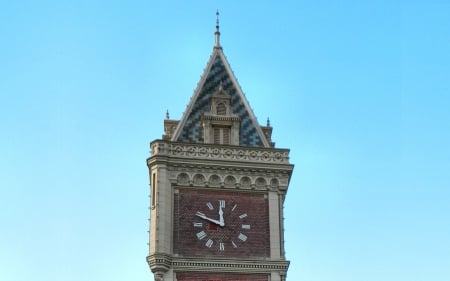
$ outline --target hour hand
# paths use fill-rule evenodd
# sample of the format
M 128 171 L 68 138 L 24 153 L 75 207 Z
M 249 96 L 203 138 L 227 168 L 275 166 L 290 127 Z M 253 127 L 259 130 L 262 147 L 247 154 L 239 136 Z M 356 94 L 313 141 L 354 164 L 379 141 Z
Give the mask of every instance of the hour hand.
M 204 214 L 198 211 L 196 212 L 196 216 L 197 216 L 203 219 L 207 220 L 216 224 L 219 225 L 224 224 L 222 223 L 221 222 L 214 219 L 212 219 L 208 217 Z
M 223 226 L 221 227 L 225 226 L 223 215 L 223 211 L 221 207 L 219 209 L 219 216 L 220 226 Z
M 223 212 L 222 208 L 225 208 L 225 200 L 219 200 L 219 216 L 220 226 L 225 226 L 225 224 L 223 216 Z

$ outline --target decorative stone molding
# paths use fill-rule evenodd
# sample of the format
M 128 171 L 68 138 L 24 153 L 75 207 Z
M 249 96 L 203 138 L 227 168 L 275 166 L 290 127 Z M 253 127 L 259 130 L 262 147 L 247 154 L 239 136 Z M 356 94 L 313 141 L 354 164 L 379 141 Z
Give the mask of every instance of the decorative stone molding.
M 276 270 L 283 272 L 287 271 L 289 265 L 289 261 L 283 260 L 278 260 L 274 261 L 268 260 L 247 260 L 225 259 L 210 259 L 192 258 L 174 257 L 163 254 L 156 254 L 147 257 L 147 261 L 153 273 L 155 273 L 155 277 L 161 276 L 172 267 L 175 271 L 207 272 L 215 271 L 218 272 L 234 272 L 239 273 L 264 272 L 268 272 Z
M 209 186 L 215 187 L 219 187 L 221 184 L 221 179 L 218 175 L 214 174 L 209 177 Z
M 172 184 L 180 186 L 215 188 L 264 190 L 279 190 L 283 191 L 287 188 L 288 178 L 288 174 L 271 174 L 267 175 L 263 173 L 257 174 L 253 176 L 247 176 L 248 172 L 241 175 L 236 173 L 232 173 L 226 170 L 221 173 L 217 173 L 217 171 L 203 171 L 199 169 L 193 169 L 194 171 L 187 169 L 179 169 L 171 171 L 170 178 Z M 284 182 L 285 186 L 280 184 L 280 180 Z
M 229 175 L 225 177 L 224 182 L 224 186 L 227 187 L 235 187 L 237 181 L 235 177 L 230 175 Z
M 289 266 L 289 261 L 251 260 L 246 260 L 214 259 L 210 259 L 178 258 L 174 258 L 172 265 L 175 271 L 192 272 L 226 272 L 243 273 L 266 272 L 277 271 L 286 272 Z
M 272 187 L 277 187 L 279 186 L 279 182 L 277 178 L 272 178 L 270 181 L 271 188 Z
M 183 184 L 185 185 L 189 183 L 190 179 L 189 175 L 186 173 L 181 173 L 180 174 L 179 173 L 177 177 L 177 181 L 179 184 Z
M 164 274 L 161 272 L 155 272 L 154 275 L 154 280 L 157 281 L 164 281 Z
M 181 158 L 219 160 L 230 161 L 255 162 L 273 164 L 289 164 L 289 149 L 262 148 L 260 147 L 224 146 L 212 145 L 195 143 L 195 144 L 173 142 L 158 140 L 151 143 L 151 152 L 152 156 L 169 156 Z
M 205 185 L 206 181 L 205 176 L 202 174 L 195 174 L 193 178 L 193 184 L 198 186 Z
M 152 272 L 156 274 L 161 274 L 167 271 L 170 267 L 172 263 L 172 257 L 169 255 L 161 253 L 155 253 L 155 254 L 148 256 L 147 257 L 147 262 L 149 265 Z
M 258 177 L 255 182 L 255 186 L 259 188 L 262 188 L 267 186 L 267 181 L 262 177 Z

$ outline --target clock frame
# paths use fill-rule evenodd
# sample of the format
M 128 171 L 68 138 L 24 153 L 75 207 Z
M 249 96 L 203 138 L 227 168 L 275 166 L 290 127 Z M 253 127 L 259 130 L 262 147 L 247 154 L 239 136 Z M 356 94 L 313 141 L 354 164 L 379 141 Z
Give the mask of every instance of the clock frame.
M 267 194 L 260 192 L 246 192 L 214 190 L 183 188 L 176 188 L 174 194 L 174 253 L 183 256 L 217 256 L 247 258 L 270 257 L 270 242 L 268 212 L 268 203 Z M 220 211 L 223 212 L 224 225 L 220 226 Z

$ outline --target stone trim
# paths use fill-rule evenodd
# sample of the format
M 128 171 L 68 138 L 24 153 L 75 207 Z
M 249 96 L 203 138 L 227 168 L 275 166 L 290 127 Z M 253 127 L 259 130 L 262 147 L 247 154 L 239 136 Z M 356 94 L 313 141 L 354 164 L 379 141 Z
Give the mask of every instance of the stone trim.
M 174 271 L 193 272 L 225 272 L 248 273 L 269 273 L 273 271 L 287 271 L 290 262 L 285 260 L 272 261 L 268 260 L 254 260 L 218 259 L 184 258 L 174 257 L 164 254 L 155 254 L 147 257 L 147 261 L 153 273 L 165 273 L 169 268 L 173 268 Z
M 222 121 L 240 121 L 240 118 L 237 116 L 231 116 L 215 115 L 210 113 L 206 113 L 203 115 L 203 119 L 205 120 Z
M 171 266 L 172 260 L 172 256 L 162 253 L 155 253 L 155 254 L 148 256 L 147 257 L 147 262 L 153 273 L 162 273 L 167 271 Z
M 178 186 L 202 188 L 213 188 L 236 189 L 248 190 L 269 191 L 275 191 L 286 192 L 289 184 L 290 177 L 292 170 L 292 166 L 284 167 L 282 169 L 233 166 L 226 166 L 202 162 L 178 164 L 171 161 L 166 163 L 168 172 L 168 179 L 173 186 Z
M 289 265 L 289 261 L 283 260 L 278 261 L 256 260 L 246 260 L 244 261 L 240 260 L 218 259 L 210 259 L 178 258 L 174 257 L 172 264 L 174 271 L 193 272 L 224 272 L 247 273 L 269 273 L 273 271 L 287 271 Z
M 212 188 L 235 189 L 247 190 L 270 191 L 276 191 L 285 192 L 287 188 L 289 180 L 289 175 L 282 173 L 256 173 L 258 172 L 250 173 L 246 172 L 238 173 L 225 169 L 224 171 L 218 171 L 213 169 L 197 170 L 193 171 L 192 169 L 176 167 L 170 167 L 169 179 L 173 186 L 177 186 L 201 188 Z
M 152 156 L 168 156 L 181 158 L 196 159 L 221 160 L 226 161 L 233 161 L 274 164 L 289 164 L 289 149 L 283 149 L 266 148 L 254 147 L 231 146 L 221 145 L 212 145 L 195 143 L 193 144 L 156 140 L 150 144 Z

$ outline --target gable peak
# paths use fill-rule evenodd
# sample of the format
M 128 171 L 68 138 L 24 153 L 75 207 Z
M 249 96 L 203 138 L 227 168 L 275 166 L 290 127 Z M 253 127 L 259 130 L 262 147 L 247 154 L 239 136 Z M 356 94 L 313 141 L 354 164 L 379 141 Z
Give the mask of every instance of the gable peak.
M 272 126 L 263 126 L 259 124 L 230 66 L 224 54 L 220 43 L 219 18 L 219 12 L 217 11 L 215 38 L 215 43 L 212 54 L 182 117 L 180 120 L 165 120 L 165 134 L 163 138 L 178 142 L 199 143 L 246 146 L 261 147 L 274 147 L 271 137 Z

